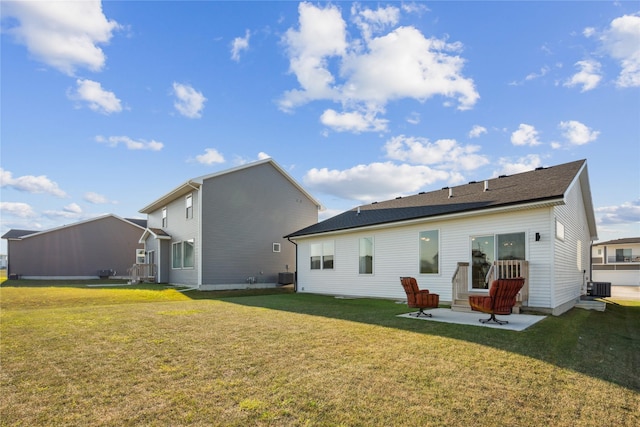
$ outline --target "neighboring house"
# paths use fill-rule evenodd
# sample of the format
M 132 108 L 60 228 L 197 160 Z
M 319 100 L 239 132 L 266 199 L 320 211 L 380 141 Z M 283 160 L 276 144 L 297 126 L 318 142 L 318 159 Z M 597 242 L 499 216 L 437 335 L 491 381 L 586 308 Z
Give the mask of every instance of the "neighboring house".
M 6 269 L 8 265 L 7 262 L 8 262 L 6 254 L 0 254 L 0 269 Z
M 195 286 L 202 290 L 236 289 L 251 287 L 266 287 L 292 283 L 296 260 L 295 247 L 281 236 L 316 222 L 321 205 L 271 158 L 189 180 L 139 211 L 148 216 L 148 227 L 140 239 L 145 248 L 145 262 L 150 268 L 150 275 L 156 282 Z
M 633 238 L 625 238 L 598 243 L 594 243 L 592 247 L 592 281 L 597 282 L 608 282 L 615 286 L 640 286 L 640 237 Z
M 454 306 L 468 309 L 468 295 L 488 293 L 487 283 L 496 277 L 523 276 L 527 278 L 520 305 L 558 315 L 574 306 L 586 289 L 590 267 L 590 246 L 597 234 L 586 161 L 580 160 L 565 164 L 434 191 L 361 206 L 284 236 L 295 242 L 298 252 L 297 291 L 337 295 L 404 299 L 405 295 L 398 278 L 402 276 L 415 276 L 420 286 L 440 295 L 440 301 L 451 301 Z
M 110 214 L 43 231 L 19 230 L 9 230 L 2 238 L 7 240 L 8 270 L 9 277 L 18 277 L 28 279 L 90 279 L 102 276 L 112 276 L 123 277 L 127 276 L 127 270 L 134 263 L 136 252 L 143 247 L 138 240 L 146 225 L 145 220 L 125 219 L 112 214 Z

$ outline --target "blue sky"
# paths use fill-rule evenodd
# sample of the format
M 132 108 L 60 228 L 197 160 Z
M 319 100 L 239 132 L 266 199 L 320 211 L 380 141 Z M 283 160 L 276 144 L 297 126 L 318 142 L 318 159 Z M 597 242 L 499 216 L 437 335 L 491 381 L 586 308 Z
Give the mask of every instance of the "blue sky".
M 11 229 L 48 229 L 112 212 L 123 217 L 143 217 L 137 211 L 188 179 L 271 156 L 326 207 L 321 220 L 356 205 L 587 158 L 600 240 L 640 236 L 640 7 L 638 2 L 348 2 L 86 1 L 64 2 L 3 1 L 1 51 L 1 234 Z

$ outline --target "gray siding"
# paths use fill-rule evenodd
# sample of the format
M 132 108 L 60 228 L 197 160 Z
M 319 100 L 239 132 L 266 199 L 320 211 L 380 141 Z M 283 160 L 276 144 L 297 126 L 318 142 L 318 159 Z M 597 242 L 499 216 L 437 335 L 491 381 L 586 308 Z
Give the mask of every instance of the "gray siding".
M 114 216 L 108 216 L 94 220 L 75 224 L 24 238 L 20 240 L 8 240 L 10 273 L 28 277 L 66 278 L 77 277 L 96 277 L 99 270 L 112 269 L 119 276 L 127 275 L 127 270 L 135 261 L 135 249 L 142 249 L 143 245 L 138 243 L 144 229 Z
M 185 200 L 187 195 L 180 196 L 167 205 L 167 225 L 164 229 L 167 233 L 171 235 L 171 240 L 163 254 L 169 262 L 163 264 L 168 266 L 169 274 L 169 282 L 174 284 L 197 285 L 198 283 L 199 236 L 198 227 L 198 218 L 199 192 L 195 190 L 191 193 L 193 197 L 193 214 L 192 218 L 187 218 Z M 195 264 L 193 268 L 173 268 L 172 257 L 173 244 L 189 240 L 193 238 L 195 245 Z
M 282 236 L 317 222 L 318 213 L 316 205 L 273 166 L 269 163 L 260 165 L 205 180 L 201 189 L 202 201 L 202 285 L 245 285 L 249 277 L 255 277 L 259 283 L 277 283 L 279 272 L 295 270 L 295 246 Z M 272 243 L 280 243 L 281 252 L 275 253 L 272 249 Z

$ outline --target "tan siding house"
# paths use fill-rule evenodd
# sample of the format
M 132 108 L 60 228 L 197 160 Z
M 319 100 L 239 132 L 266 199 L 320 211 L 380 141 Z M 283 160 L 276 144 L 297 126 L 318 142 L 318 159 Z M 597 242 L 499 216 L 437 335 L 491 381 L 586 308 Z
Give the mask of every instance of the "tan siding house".
M 144 248 L 138 240 L 147 222 L 143 220 L 124 219 L 112 214 L 111 214 L 44 231 L 11 230 L 1 237 L 7 240 L 8 254 L 8 274 L 12 277 L 19 277 L 27 279 L 91 279 L 105 276 L 126 277 L 128 268 L 135 262 L 136 250 Z

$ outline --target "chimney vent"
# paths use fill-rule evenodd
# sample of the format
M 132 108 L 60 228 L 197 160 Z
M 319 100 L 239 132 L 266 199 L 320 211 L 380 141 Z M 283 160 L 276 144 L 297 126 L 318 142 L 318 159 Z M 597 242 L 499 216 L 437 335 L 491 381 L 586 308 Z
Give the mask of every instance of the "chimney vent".
M 489 182 L 490 181 L 486 180 L 484 182 L 484 190 L 485 192 L 489 190 Z
M 448 198 L 452 198 L 453 196 L 453 188 L 449 188 L 449 194 Z

